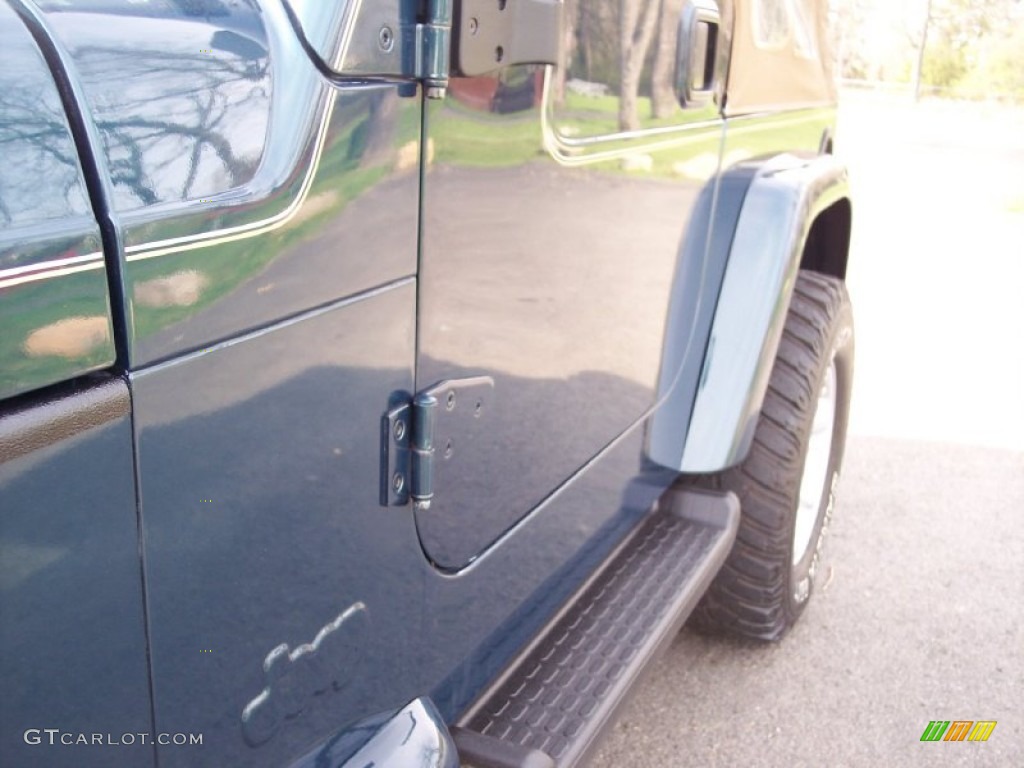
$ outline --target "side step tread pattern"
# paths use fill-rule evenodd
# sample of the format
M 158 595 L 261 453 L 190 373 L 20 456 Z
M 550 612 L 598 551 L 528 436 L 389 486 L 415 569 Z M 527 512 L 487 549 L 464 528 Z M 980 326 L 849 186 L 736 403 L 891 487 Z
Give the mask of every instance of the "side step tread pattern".
M 585 751 L 654 650 L 674 636 L 728 552 L 738 523 L 738 503 L 731 494 L 712 499 L 720 507 L 714 524 L 688 519 L 674 510 L 653 514 L 577 601 L 569 608 L 466 723 L 468 729 L 505 742 L 543 751 L 560 765 L 573 764 Z

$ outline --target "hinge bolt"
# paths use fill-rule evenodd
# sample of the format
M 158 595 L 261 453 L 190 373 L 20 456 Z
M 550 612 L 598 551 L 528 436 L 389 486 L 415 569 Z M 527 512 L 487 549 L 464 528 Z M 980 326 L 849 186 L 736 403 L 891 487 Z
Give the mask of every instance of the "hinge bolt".
M 389 52 L 393 49 L 394 43 L 394 35 L 392 30 L 389 26 L 385 25 L 380 28 L 378 41 L 380 47 L 384 52 Z
M 401 493 L 404 487 L 405 483 L 404 476 L 400 473 L 395 473 L 392 481 L 393 489 L 396 494 Z
M 446 407 L 448 411 L 454 410 L 456 401 L 456 396 L 454 390 L 450 390 L 448 393 L 446 403 Z
M 478 31 L 479 25 L 478 19 L 474 17 L 469 19 L 469 31 L 471 35 L 476 35 Z
M 399 420 L 395 422 L 394 429 L 394 440 L 401 442 L 405 436 L 406 432 L 406 427 L 404 421 Z

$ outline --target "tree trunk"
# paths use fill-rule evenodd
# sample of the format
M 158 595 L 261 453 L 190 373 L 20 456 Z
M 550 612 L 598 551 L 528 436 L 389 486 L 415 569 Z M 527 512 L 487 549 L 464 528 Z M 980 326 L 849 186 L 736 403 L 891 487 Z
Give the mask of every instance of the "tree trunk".
M 637 107 L 639 84 L 647 51 L 651 41 L 661 6 L 661 0 L 620 0 L 620 23 L 621 27 L 620 48 L 620 88 L 619 121 L 620 129 L 624 131 L 637 130 L 640 126 Z
M 658 27 L 658 40 L 652 75 L 652 116 L 657 119 L 670 117 L 678 107 L 678 98 L 675 85 L 675 72 L 676 56 L 682 7 L 682 0 L 663 0 Z
M 579 0 L 565 0 L 563 13 L 564 23 L 563 37 L 561 45 L 559 64 L 554 71 L 552 81 L 552 94 L 555 104 L 559 106 L 564 105 L 566 80 L 574 57 L 579 13 Z
M 927 0 L 927 5 L 921 38 L 913 72 L 913 98 L 916 103 L 920 98 L 921 81 L 929 27 L 931 20 L 931 10 L 932 0 Z

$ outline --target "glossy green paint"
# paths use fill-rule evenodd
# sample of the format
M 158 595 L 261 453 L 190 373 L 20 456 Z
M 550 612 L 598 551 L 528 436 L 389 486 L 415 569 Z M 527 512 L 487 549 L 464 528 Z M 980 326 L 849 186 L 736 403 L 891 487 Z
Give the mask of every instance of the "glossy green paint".
M 109 32 L 108 8 L 42 2 L 47 22 L 68 52 L 100 144 L 101 167 L 121 237 L 120 265 L 123 273 L 129 367 L 136 368 L 208 346 L 280 319 L 415 273 L 420 113 L 415 89 L 399 92 L 392 86 L 344 91 L 326 82 L 300 45 L 281 4 L 212 4 L 207 8 L 172 3 L 154 7 L 128 4 L 119 9 L 115 33 Z M 110 77 L 115 61 L 120 76 Z
M 703 263 L 705 242 L 684 249 L 690 216 L 707 185 L 713 187 L 725 125 L 714 105 L 684 110 L 674 99 L 657 113 L 649 96 L 653 75 L 644 75 L 631 96 L 616 72 L 602 82 L 582 82 L 588 68 L 567 49 L 560 54 L 565 71 L 529 65 L 505 68 L 483 77 L 452 79 L 446 100 L 427 102 L 419 329 L 417 389 L 451 378 L 486 374 L 496 382 L 487 413 L 489 436 L 452 449 L 461 482 L 439 468 L 437 496 L 429 511 L 416 513 L 418 531 L 428 558 L 447 573 L 461 569 L 513 538 L 522 522 L 542 515 L 545 498 L 560 492 L 659 407 L 657 385 L 672 285 L 684 262 Z M 599 37 L 594 47 L 614 48 L 619 39 L 607 25 L 587 27 L 589 17 L 581 13 L 578 31 Z M 613 524 L 606 508 L 594 508 L 592 525 Z
M 0 238 L 0 397 L 13 396 L 113 364 L 115 358 L 107 278 L 97 224 L 93 217 L 75 147 L 58 91 L 42 55 L 22 22 L 7 5 L 0 5 Z

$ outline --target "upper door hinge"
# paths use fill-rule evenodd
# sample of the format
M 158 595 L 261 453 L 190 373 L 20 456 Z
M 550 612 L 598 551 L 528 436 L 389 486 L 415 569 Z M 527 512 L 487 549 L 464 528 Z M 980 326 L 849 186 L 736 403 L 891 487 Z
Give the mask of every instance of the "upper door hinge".
M 412 62 L 413 66 L 412 77 L 423 82 L 427 98 L 443 98 L 447 90 L 450 71 L 449 66 L 453 15 L 452 10 L 452 0 L 428 0 L 426 18 L 425 22 L 416 24 L 414 30 Z
M 451 70 L 455 73 L 470 77 L 480 76 L 499 69 L 520 64 L 558 64 L 561 44 L 563 4 L 562 0 L 456 0 L 455 24 Z
M 427 98 L 444 98 L 451 76 L 475 77 L 517 64 L 557 64 L 559 59 L 563 0 L 427 0 L 417 18 L 403 18 L 404 5 L 396 0 L 384 0 L 380 3 L 352 3 L 344 25 L 342 51 L 334 75 L 340 82 L 362 83 L 422 81 Z
M 442 382 L 414 396 L 411 402 L 402 403 L 390 409 L 382 419 L 382 449 L 380 503 L 384 506 L 403 506 L 412 501 L 416 509 L 428 510 L 434 497 L 439 474 L 448 474 L 440 468 L 449 465 L 459 453 L 470 449 L 474 435 L 482 431 L 494 386 L 493 378 L 483 376 Z
M 448 85 L 454 0 L 426 0 L 419 9 L 412 9 L 404 0 L 382 0 L 371 2 L 365 1 L 349 2 L 339 31 L 340 49 L 330 68 L 333 81 L 347 85 L 364 85 L 388 82 L 393 83 L 422 82 L 429 97 L 438 98 L 443 96 Z

